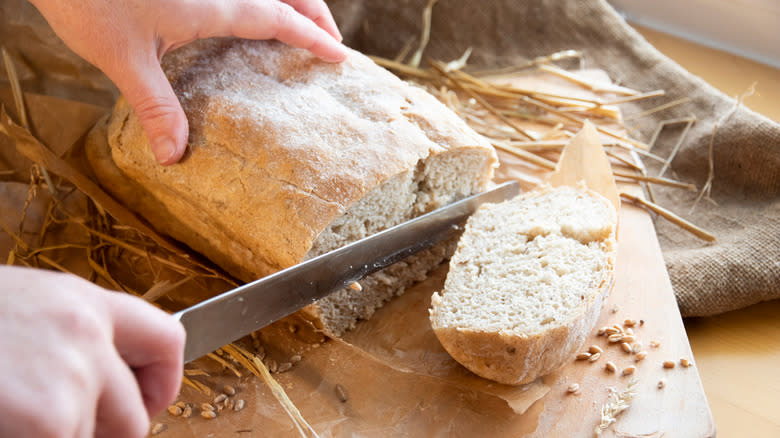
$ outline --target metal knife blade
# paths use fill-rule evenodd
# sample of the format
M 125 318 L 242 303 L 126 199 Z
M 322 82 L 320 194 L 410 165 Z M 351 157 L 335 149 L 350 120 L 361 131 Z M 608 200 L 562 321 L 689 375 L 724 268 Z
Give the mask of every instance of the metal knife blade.
M 458 232 L 459 226 L 483 203 L 499 202 L 516 196 L 520 191 L 518 182 L 509 182 L 498 186 L 493 189 L 461 200 L 335 250 L 229 291 L 173 314 L 184 326 L 187 334 L 184 355 L 185 363 L 198 358 L 292 313 L 372 273 L 399 261 L 415 253 L 433 246 Z

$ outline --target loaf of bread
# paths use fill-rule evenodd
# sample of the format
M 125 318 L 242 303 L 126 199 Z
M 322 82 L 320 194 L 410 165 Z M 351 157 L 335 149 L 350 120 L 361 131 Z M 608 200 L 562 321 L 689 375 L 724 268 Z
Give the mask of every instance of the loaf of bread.
M 614 206 L 595 192 L 567 187 L 553 189 L 546 187 L 502 203 L 483 205 L 469 219 L 452 260 L 443 290 L 432 297 L 430 317 L 434 332 L 449 354 L 467 368 L 485 378 L 508 384 L 527 383 L 560 367 L 580 349 L 597 321 L 601 308 L 613 285 L 614 273 L 616 214 Z
M 485 189 L 498 160 L 490 144 L 426 91 L 403 82 L 354 50 L 342 64 L 326 64 L 305 51 L 278 43 L 232 39 L 209 39 L 190 44 L 166 56 L 162 65 L 189 119 L 189 147 L 181 163 L 167 167 L 157 165 L 139 121 L 123 98 L 119 99 L 109 120 L 92 131 L 86 153 L 99 181 L 111 193 L 159 229 L 206 256 L 241 280 L 252 281 Z M 370 317 L 373 311 L 445 259 L 448 250 L 444 244 L 362 280 L 363 291 L 345 289 L 305 309 L 327 333 L 337 335 L 353 326 L 356 320 Z

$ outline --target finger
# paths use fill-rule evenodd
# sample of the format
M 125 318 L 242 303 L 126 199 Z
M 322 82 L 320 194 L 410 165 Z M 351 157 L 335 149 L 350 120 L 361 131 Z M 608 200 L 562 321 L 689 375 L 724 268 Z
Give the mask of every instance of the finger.
M 262 40 L 271 39 L 277 39 L 292 46 L 305 49 L 327 62 L 341 62 L 347 57 L 347 49 L 329 34 L 308 18 L 302 15 L 288 4 L 273 0 L 247 0 L 221 3 L 222 10 L 218 13 L 217 25 L 210 25 L 211 32 L 204 32 L 208 36 L 233 36 L 241 38 Z
M 106 70 L 107 75 L 113 80 L 135 112 L 151 145 L 151 149 L 158 163 L 165 165 L 174 164 L 180 160 L 186 149 L 188 131 L 187 120 L 180 103 L 161 68 L 154 51 L 150 50 L 144 59 L 138 60 L 132 59 L 128 62 L 129 66 L 120 67 L 116 71 Z
M 332 36 L 338 41 L 341 42 L 343 38 L 329 9 L 323 0 L 281 0 L 293 7 L 296 11 L 308 18 Z
M 114 325 L 114 344 L 120 356 L 134 371 L 147 411 L 151 416 L 162 410 L 174 400 L 179 390 L 183 366 L 183 355 L 185 335 L 182 325 L 168 314 L 141 300 L 121 293 L 112 293 L 108 304 Z
M 150 417 L 146 410 L 142 396 L 133 373 L 115 351 L 107 356 L 102 392 L 99 399 L 96 416 L 94 437 L 142 437 L 146 435 L 149 429 Z

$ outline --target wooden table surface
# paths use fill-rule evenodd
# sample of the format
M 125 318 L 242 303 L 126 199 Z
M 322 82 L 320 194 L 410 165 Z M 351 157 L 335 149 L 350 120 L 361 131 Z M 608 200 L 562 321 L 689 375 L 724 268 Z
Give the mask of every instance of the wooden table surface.
M 719 437 L 780 437 L 780 317 L 780 299 L 713 317 L 686 319 L 685 325 L 713 415 Z M 637 27 L 647 40 L 661 51 L 687 69 L 730 96 L 741 95 L 755 80 L 757 93 L 744 101 L 746 106 L 780 123 L 780 70 L 720 51 L 708 48 L 642 27 Z

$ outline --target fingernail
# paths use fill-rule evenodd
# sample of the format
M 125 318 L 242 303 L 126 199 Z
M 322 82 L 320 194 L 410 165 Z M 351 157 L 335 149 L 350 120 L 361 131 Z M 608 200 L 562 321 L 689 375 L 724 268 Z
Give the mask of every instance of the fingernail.
M 343 61 L 347 58 L 348 54 L 348 50 L 346 46 L 342 44 L 338 44 L 340 53 L 336 54 L 335 53 L 322 59 L 326 61 L 326 62 L 339 63 Z
M 343 37 L 339 29 L 337 27 L 335 30 L 337 35 L 337 39 L 339 42 L 343 42 Z
M 152 143 L 152 151 L 158 163 L 163 164 L 168 164 L 175 154 L 176 150 L 174 142 L 169 138 L 161 138 Z

